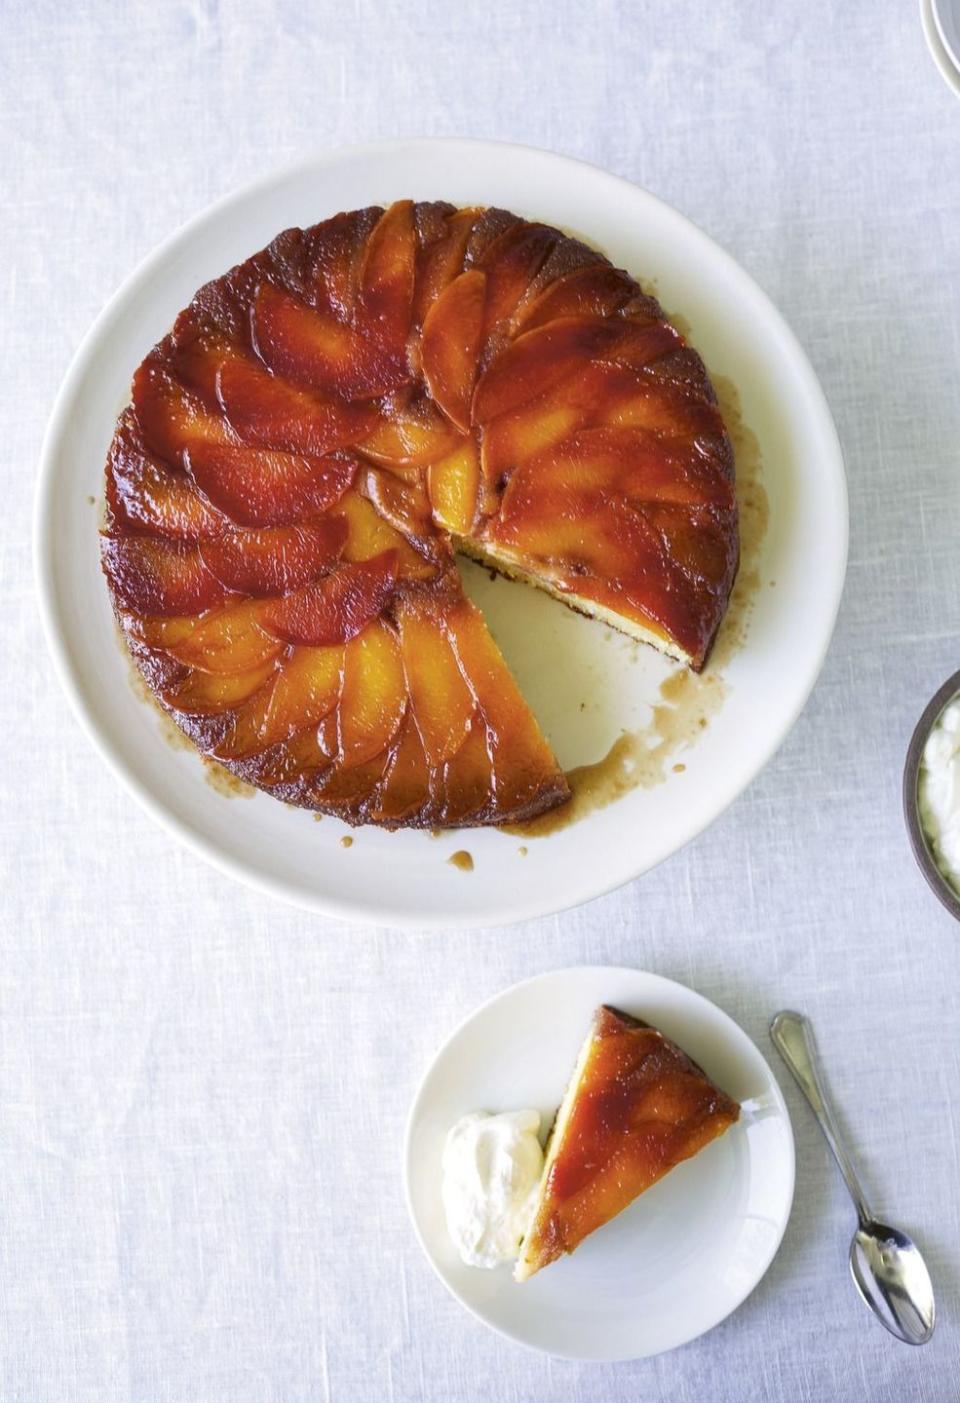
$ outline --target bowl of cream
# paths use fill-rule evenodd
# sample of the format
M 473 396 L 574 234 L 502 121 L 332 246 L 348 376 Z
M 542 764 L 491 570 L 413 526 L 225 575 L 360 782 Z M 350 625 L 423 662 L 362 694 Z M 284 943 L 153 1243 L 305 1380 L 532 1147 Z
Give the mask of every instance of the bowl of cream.
M 906 824 L 914 855 L 931 889 L 953 916 L 960 921 L 960 675 L 960 670 L 945 681 L 928 703 L 914 731 L 907 753 L 903 779 L 903 799 Z

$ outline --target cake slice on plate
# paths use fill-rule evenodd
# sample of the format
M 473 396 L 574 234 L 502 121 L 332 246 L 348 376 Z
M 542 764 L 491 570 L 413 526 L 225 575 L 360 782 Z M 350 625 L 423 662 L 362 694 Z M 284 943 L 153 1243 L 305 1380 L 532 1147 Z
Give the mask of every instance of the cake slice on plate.
M 514 1274 L 517 1281 L 524 1281 L 565 1253 L 571 1253 L 588 1235 L 607 1222 L 683 1160 L 692 1157 L 737 1121 L 741 1107 L 710 1081 L 702 1069 L 657 1029 L 609 1006 L 602 1006 L 595 1014 L 552 1131 L 540 1185 Z

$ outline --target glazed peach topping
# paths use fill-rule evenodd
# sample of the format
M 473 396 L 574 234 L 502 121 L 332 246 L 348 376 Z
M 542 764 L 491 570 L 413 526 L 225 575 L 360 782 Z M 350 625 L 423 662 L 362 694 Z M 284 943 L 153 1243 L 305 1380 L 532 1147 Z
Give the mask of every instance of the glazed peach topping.
M 567 782 L 478 613 L 463 594 L 453 555 L 460 548 L 543 584 L 700 667 L 722 616 L 737 564 L 737 531 L 730 446 L 701 361 L 629 276 L 559 231 L 502 212 L 403 201 L 282 233 L 269 247 L 200 291 L 135 373 L 131 403 L 118 422 L 107 462 L 102 564 L 128 646 L 154 694 L 201 751 L 285 801 L 385 826 L 499 823 L 535 815 L 567 798 Z

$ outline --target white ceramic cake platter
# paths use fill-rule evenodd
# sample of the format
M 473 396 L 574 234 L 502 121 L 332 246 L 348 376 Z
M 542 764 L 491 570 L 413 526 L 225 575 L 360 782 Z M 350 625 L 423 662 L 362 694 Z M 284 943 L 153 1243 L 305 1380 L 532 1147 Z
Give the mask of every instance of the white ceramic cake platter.
M 840 447 L 824 396 L 804 353 L 776 309 L 740 267 L 701 231 L 649 193 L 589 165 L 530 148 L 492 143 L 442 140 L 397 142 L 332 152 L 264 179 L 213 206 L 167 240 L 131 275 L 99 317 L 75 357 L 55 406 L 42 454 L 36 527 L 37 572 L 44 623 L 59 675 L 87 731 L 120 778 L 165 827 L 227 873 L 281 898 L 345 919 L 418 927 L 495 925 L 550 913 L 588 900 L 641 875 L 695 837 L 731 803 L 774 753 L 802 709 L 824 660 L 841 594 L 847 550 L 847 497 Z M 638 788 L 550 837 L 525 839 L 486 829 L 432 837 L 425 833 L 359 829 L 349 850 L 340 846 L 344 825 L 286 807 L 265 795 L 233 800 L 212 787 L 196 754 L 169 746 L 161 719 L 131 686 L 131 666 L 120 646 L 98 560 L 97 532 L 104 460 L 117 413 L 127 401 L 132 371 L 201 284 L 258 250 L 285 226 L 312 224 L 340 210 L 405 197 L 503 206 L 585 237 L 654 289 L 669 313 L 678 316 L 713 374 L 737 386 L 744 420 L 758 441 L 771 513 L 746 640 L 721 668 L 725 701 L 693 745 L 672 755 L 664 783 Z M 565 768 L 599 761 L 622 733 L 647 727 L 672 663 L 520 585 L 496 581 L 468 565 L 467 580 Z M 465 848 L 474 859 L 471 873 L 448 863 L 449 855 Z

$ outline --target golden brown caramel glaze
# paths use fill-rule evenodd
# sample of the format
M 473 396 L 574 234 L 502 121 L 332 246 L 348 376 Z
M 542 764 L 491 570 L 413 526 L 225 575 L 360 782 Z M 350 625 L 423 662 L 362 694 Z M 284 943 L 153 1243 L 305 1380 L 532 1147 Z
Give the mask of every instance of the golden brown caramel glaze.
M 551 1144 L 539 1199 L 522 1250 L 520 1280 L 569 1252 L 683 1160 L 690 1158 L 739 1119 L 739 1106 L 709 1080 L 701 1068 L 660 1032 L 639 1020 L 605 1005 L 597 1010 L 569 1103 L 558 1118 L 556 1146 Z
M 723 612 L 737 565 L 737 527 L 729 442 L 701 361 L 626 273 L 560 231 L 500 211 L 401 201 L 283 232 L 263 251 L 201 289 L 134 375 L 131 406 L 120 416 L 108 459 L 102 563 L 131 652 L 152 691 L 203 753 L 285 801 L 384 826 L 446 827 L 527 819 L 565 800 L 569 787 L 481 620 L 463 596 L 453 564 L 452 536 L 517 559 L 532 573 L 645 629 L 702 665 Z

